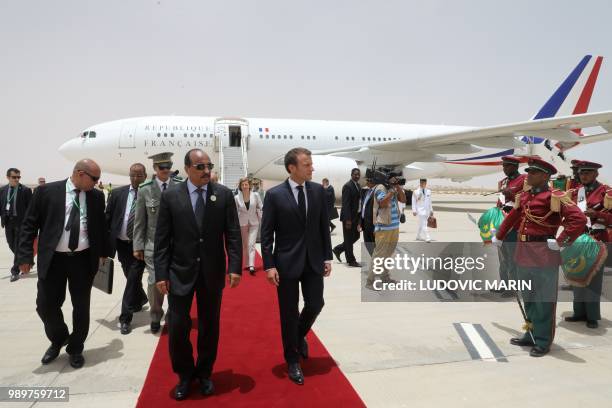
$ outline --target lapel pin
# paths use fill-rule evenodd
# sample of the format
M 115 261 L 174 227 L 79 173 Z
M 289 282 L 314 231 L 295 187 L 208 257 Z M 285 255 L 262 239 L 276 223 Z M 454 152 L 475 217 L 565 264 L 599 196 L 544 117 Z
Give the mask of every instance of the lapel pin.
M 215 195 L 212 195 L 210 198 L 211 201 L 214 202 L 215 202 L 217 198 L 216 197 Z

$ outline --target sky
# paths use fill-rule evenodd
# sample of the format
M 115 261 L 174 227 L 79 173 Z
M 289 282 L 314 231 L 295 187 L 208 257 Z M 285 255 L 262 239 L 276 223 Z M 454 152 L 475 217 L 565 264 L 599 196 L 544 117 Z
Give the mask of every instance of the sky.
M 606 1 L 386 1 L 292 1 L 82 0 L 64 1 L 3 0 L 0 4 L 0 113 L 0 168 L 19 167 L 25 183 L 33 183 L 39 175 L 51 180 L 67 177 L 73 165 L 57 153 L 58 146 L 92 124 L 126 117 L 167 114 L 370 121 L 482 126 L 527 120 L 532 117 L 585 54 L 605 56 L 589 111 L 612 110 L 612 33 L 612 2 Z M 602 179 L 612 181 L 612 166 L 608 166 L 612 145 L 612 141 L 570 150 L 568 156 L 602 162 Z M 492 186 L 502 173 L 465 182 L 472 186 Z M 103 181 L 123 182 L 126 178 L 103 174 Z

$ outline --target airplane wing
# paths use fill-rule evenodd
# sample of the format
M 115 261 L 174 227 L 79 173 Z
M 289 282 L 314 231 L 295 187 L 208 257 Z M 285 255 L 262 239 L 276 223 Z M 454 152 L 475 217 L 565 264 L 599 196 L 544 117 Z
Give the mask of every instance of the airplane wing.
M 315 151 L 312 154 L 328 155 L 346 157 L 360 161 L 369 162 L 376 158 L 378 163 L 388 165 L 398 165 L 418 161 L 445 161 L 444 154 L 467 154 L 479 152 L 482 147 L 517 148 L 525 145 L 520 139 L 525 136 L 551 139 L 567 144 L 582 143 L 590 143 L 606 140 L 611 136 L 606 137 L 612 129 L 612 111 L 605 111 L 542 119 L 464 130 L 457 132 L 453 132 L 420 136 L 415 138 L 359 145 L 355 147 Z M 604 128 L 608 133 L 585 136 L 580 136 L 572 130 L 589 128 L 598 126 Z

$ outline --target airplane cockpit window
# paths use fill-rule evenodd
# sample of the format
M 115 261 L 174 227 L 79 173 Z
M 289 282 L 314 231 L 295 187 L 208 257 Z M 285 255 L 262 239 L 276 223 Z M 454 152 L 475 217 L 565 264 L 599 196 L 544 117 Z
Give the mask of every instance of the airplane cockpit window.
M 96 133 L 95 131 L 92 131 L 88 132 L 88 137 L 90 138 L 94 138 L 96 137 Z
M 84 132 L 78 136 L 82 137 L 80 138 L 86 138 L 89 132 L 86 131 Z

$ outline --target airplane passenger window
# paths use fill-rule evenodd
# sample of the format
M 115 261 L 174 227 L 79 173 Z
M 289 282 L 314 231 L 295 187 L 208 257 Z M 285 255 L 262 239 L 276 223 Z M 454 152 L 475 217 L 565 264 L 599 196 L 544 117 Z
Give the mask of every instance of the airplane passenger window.
M 167 137 L 167 133 L 164 133 L 164 137 Z
M 287 135 L 284 135 L 284 139 L 287 139 Z
M 293 139 L 293 136 L 291 134 L 290 139 Z
M 356 139 L 354 137 L 350 137 L 352 138 L 350 139 L 354 141 Z
M 259 137 L 260 135 L 260 139 L 263 139 L 263 135 L 260 134 Z
M 157 137 L 161 137 L 161 133 L 157 133 Z
M 307 139 L 310 140 L 310 136 L 307 136 Z
M 335 136 L 335 140 L 338 140 L 338 136 Z
M 302 141 L 304 139 L 304 135 L 302 135 L 301 137 Z
M 266 135 L 266 139 L 269 139 L 269 135 Z
M 172 136 L 170 137 L 174 137 L 174 133 L 169 134 Z

